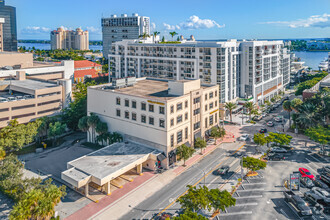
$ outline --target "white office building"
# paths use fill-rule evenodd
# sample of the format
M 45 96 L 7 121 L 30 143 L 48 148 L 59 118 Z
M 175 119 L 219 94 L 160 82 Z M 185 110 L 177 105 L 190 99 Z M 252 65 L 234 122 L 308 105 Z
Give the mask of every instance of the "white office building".
M 119 18 L 117 15 L 113 15 L 109 18 L 102 18 L 101 21 L 102 28 L 103 46 L 103 55 L 107 58 L 112 44 L 113 42 L 120 41 L 124 39 L 138 39 L 141 34 L 145 33 L 150 34 L 150 17 L 140 16 L 134 12 L 131 17 L 126 14 L 122 14 Z
M 221 104 L 230 101 L 234 101 L 239 97 L 246 98 L 253 97 L 255 102 L 263 103 L 265 99 L 269 99 L 280 90 L 289 82 L 290 64 L 290 56 L 284 48 L 282 41 L 238 41 L 234 40 L 222 41 L 206 41 L 182 40 L 178 43 L 174 44 L 163 43 L 150 38 L 145 40 L 123 40 L 112 44 L 111 51 L 109 55 L 109 77 L 118 78 L 134 76 L 139 77 L 152 77 L 181 80 L 184 79 L 201 79 L 202 83 L 219 84 L 220 95 L 219 97 Z

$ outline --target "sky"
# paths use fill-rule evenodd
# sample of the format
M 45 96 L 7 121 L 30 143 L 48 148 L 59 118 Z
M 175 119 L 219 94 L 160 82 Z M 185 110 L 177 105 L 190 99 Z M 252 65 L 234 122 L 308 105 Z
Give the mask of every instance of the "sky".
M 330 0 L 202 0 L 168 0 L 164 1 L 146 0 L 142 1 L 132 0 L 126 0 L 122 1 L 114 0 L 6 0 L 6 5 L 16 6 L 17 18 L 18 39 L 37 39 L 50 40 L 50 31 L 59 27 L 64 27 L 68 29 L 74 29 L 78 27 L 89 30 L 90 34 L 90 40 L 102 40 L 101 17 L 108 17 L 113 14 L 128 14 L 137 13 L 141 15 L 150 17 L 152 31 L 159 31 L 161 36 L 170 39 L 169 31 L 174 31 L 187 38 L 192 35 L 199 40 L 226 39 L 273 39 L 306 38 L 321 38 L 330 37 Z

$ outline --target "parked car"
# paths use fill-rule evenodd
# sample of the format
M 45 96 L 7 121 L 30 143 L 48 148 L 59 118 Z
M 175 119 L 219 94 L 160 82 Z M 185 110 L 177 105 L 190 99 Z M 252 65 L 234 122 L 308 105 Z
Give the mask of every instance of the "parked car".
M 287 96 L 283 99 L 285 100 L 289 100 L 289 96 Z
M 328 164 L 327 166 L 323 166 L 322 169 L 322 174 L 330 173 L 330 167 Z
M 317 179 L 313 181 L 314 185 L 317 187 L 322 188 L 328 191 L 330 191 L 330 189 L 328 185 L 321 180 L 319 179 Z
M 285 159 L 285 157 L 283 155 L 274 153 L 269 153 L 265 159 L 267 160 L 274 161 L 280 161 Z
M 290 205 L 296 210 L 298 214 L 303 216 L 312 215 L 312 211 L 309 207 L 307 203 L 300 197 L 299 196 L 294 194 L 294 192 L 290 191 L 284 191 L 285 201 L 289 203 L 289 205 Z
M 277 122 L 282 122 L 282 117 L 281 117 L 278 116 L 273 119 Z
M 318 195 L 316 194 L 312 191 L 308 191 L 304 193 L 304 197 L 306 201 L 307 201 L 312 205 L 314 205 L 320 202 L 323 199 Z
M 285 149 L 280 147 L 273 147 L 269 150 L 272 152 L 277 153 L 286 153 L 289 152 Z
M 300 179 L 300 183 L 307 188 L 311 188 L 315 186 L 313 182 L 310 178 L 305 177 L 301 177 Z
M 261 133 L 267 133 L 267 129 L 266 128 L 262 128 L 258 131 Z
M 244 134 L 240 136 L 239 139 L 241 141 L 247 141 L 249 139 L 249 135 L 248 134 Z
M 220 175 L 224 175 L 228 173 L 229 169 L 230 169 L 229 166 L 222 166 L 222 167 L 216 170 L 216 174 Z
M 313 174 L 312 175 L 308 169 L 302 167 L 298 169 L 300 170 L 299 171 L 301 175 L 301 177 L 307 177 L 311 179 L 311 180 L 315 180 L 315 176 Z
M 328 203 L 330 203 L 330 193 L 326 191 L 327 190 L 317 187 L 313 187 L 311 191 L 321 197 L 322 199 L 323 200 Z
M 259 116 L 255 116 L 251 119 L 254 121 L 259 121 L 263 118 L 262 117 L 260 114 Z
M 263 117 L 263 118 L 267 116 L 267 113 L 265 112 L 260 115 Z
M 274 123 L 272 121 L 268 121 L 266 124 L 267 126 L 272 127 L 274 126 Z
M 215 143 L 215 139 L 211 138 L 209 140 L 208 138 L 207 144 L 209 144 L 210 145 Z
M 330 173 L 324 173 L 326 174 L 322 174 L 320 177 L 320 181 L 321 180 L 325 183 L 330 187 Z

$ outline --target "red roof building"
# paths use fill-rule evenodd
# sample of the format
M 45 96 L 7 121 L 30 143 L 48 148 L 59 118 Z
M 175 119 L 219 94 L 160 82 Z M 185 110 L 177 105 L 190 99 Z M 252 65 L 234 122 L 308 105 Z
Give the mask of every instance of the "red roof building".
M 87 78 L 95 78 L 99 76 L 102 72 L 102 65 L 86 60 L 80 60 L 78 61 L 74 61 L 74 82 L 76 83 L 80 82 L 84 82 L 84 79 Z

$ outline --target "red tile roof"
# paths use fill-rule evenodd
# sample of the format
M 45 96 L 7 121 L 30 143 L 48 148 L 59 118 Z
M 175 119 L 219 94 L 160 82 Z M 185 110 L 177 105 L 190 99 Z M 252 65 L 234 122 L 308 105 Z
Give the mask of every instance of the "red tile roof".
M 90 67 L 102 66 L 102 65 L 86 60 L 80 60 L 78 61 L 74 61 L 74 67 L 75 69 L 79 68 Z
M 98 75 L 98 71 L 97 71 L 93 69 L 87 69 L 85 70 L 78 70 L 74 71 L 74 78 L 79 78 L 83 77 L 87 75 L 89 75 L 93 78 L 100 76 Z

